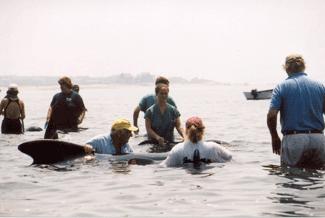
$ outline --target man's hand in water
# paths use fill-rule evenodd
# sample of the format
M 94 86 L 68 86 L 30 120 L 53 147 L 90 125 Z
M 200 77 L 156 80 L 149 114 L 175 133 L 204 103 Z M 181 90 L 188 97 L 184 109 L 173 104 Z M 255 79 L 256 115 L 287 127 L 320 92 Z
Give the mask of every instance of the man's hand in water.
M 272 137 L 272 145 L 273 153 L 278 154 L 276 155 L 280 155 L 281 145 L 281 140 L 278 136 L 276 137 Z
M 85 145 L 84 146 L 84 150 L 86 154 L 93 154 L 95 151 L 91 145 L 87 144 Z

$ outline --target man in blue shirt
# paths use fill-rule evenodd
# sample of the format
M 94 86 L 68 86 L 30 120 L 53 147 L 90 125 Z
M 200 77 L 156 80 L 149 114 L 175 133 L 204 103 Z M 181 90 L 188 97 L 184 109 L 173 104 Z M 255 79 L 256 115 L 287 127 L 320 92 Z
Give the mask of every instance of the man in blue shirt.
M 301 55 L 291 55 L 286 57 L 286 61 L 284 67 L 288 75 L 288 79 L 277 85 L 273 91 L 270 107 L 267 117 L 267 123 L 271 134 L 273 153 L 281 155 L 281 163 L 288 166 L 305 167 L 321 167 L 325 162 L 325 138 L 323 134 L 324 124 L 323 114 L 325 109 L 325 88 L 323 84 L 308 78 L 306 73 L 304 73 L 305 67 L 305 62 Z M 281 131 L 283 135 L 282 144 L 276 128 L 277 124 L 277 115 L 280 110 Z
M 138 118 L 140 111 L 141 111 L 145 113 L 148 108 L 149 108 L 156 103 L 156 95 L 154 94 L 151 94 L 144 96 L 141 100 L 139 104 L 135 109 L 133 113 L 133 125 L 136 127 L 138 127 Z M 169 81 L 167 78 L 160 76 L 156 79 L 155 83 L 156 87 L 158 84 L 164 84 L 168 86 L 169 86 Z M 174 101 L 171 97 L 168 97 L 167 102 L 169 104 L 175 107 L 176 109 L 176 105 Z M 137 133 L 138 133 L 138 131 L 134 132 Z
M 85 151 L 87 154 L 91 154 L 94 150 L 95 153 L 104 154 L 120 155 L 123 154 L 131 153 L 134 151 L 128 143 L 129 139 L 132 135 L 132 133 L 138 129 L 130 124 L 132 123 L 125 119 L 118 119 L 114 121 L 114 122 L 111 128 L 111 132 L 109 134 L 105 134 L 99 135 L 91 139 L 84 145 Z

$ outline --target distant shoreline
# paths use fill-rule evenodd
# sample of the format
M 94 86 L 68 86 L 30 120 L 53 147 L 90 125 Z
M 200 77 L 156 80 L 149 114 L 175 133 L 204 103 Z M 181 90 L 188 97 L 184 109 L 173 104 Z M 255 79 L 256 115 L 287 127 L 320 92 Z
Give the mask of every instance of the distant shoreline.
M 124 73 L 115 75 L 103 77 L 77 76 L 70 76 L 74 84 L 78 84 L 82 86 L 110 86 L 121 85 L 132 86 L 132 85 L 139 86 L 137 85 L 146 86 L 153 86 L 156 76 L 152 74 L 147 73 L 139 74 L 134 76 L 130 74 L 125 74 Z M 15 83 L 20 86 L 29 87 L 48 87 L 57 86 L 57 81 L 60 76 L 13 76 L 5 75 L 0 77 L 0 87 L 7 87 L 11 83 Z M 233 83 L 219 82 L 211 80 L 197 78 L 187 79 L 180 77 L 168 77 L 171 84 L 192 85 L 209 85 L 232 86 L 232 85 L 239 86 L 247 86 L 253 88 L 257 88 L 262 85 L 263 86 L 267 86 L 271 88 L 276 85 L 272 83 L 263 83 L 259 84 L 253 83 Z
M 71 76 L 73 83 L 83 85 L 123 85 L 121 84 L 130 85 L 152 85 L 154 82 L 157 76 L 152 74 L 148 73 L 139 74 L 134 76 L 130 74 L 121 73 L 120 74 L 104 77 L 77 76 Z M 21 86 L 48 86 L 57 85 L 57 81 L 60 76 L 10 76 L 6 75 L 4 76 L 0 76 L 0 86 L 7 86 L 11 83 L 16 83 Z M 180 77 L 168 77 L 168 78 L 172 84 L 201 84 L 224 85 L 228 85 L 230 84 L 217 82 L 216 81 L 197 78 L 187 79 Z

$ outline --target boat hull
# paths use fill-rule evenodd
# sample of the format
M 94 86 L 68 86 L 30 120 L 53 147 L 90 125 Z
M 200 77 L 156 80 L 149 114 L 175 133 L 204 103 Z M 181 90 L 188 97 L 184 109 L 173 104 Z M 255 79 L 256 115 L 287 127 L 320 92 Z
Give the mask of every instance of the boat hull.
M 255 95 L 254 96 L 252 92 L 244 92 L 244 94 L 247 100 L 261 100 L 270 99 L 272 96 L 272 91 L 274 90 L 267 90 L 265 91 L 257 91 Z

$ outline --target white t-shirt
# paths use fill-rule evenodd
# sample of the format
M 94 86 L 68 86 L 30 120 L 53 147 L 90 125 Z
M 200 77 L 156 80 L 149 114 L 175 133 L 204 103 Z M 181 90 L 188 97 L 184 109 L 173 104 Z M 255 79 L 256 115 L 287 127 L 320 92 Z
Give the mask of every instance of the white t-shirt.
M 173 147 L 168 156 L 160 165 L 164 165 L 168 167 L 172 167 L 181 166 L 184 164 L 184 160 L 191 161 L 192 161 L 195 150 L 198 150 L 200 155 L 200 160 L 204 159 L 208 162 L 225 162 L 231 160 L 232 156 L 230 152 L 225 148 L 213 142 L 206 142 L 200 141 L 195 144 L 190 141 L 188 141 L 178 144 L 174 147 Z

